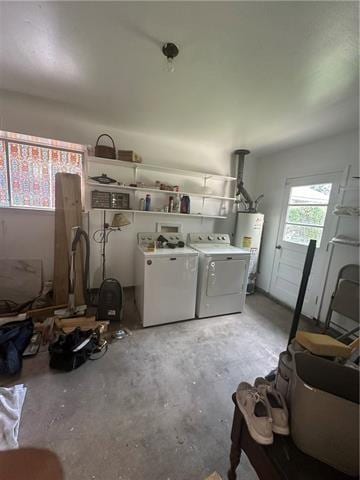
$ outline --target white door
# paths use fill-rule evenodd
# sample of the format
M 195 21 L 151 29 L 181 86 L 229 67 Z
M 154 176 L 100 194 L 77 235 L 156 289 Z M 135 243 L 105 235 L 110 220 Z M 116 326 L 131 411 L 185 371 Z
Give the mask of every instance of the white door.
M 296 303 L 307 249 L 310 239 L 318 241 L 312 269 L 303 305 L 302 313 L 311 318 L 317 318 L 319 312 L 320 300 L 325 280 L 325 273 L 330 251 L 328 247 L 329 240 L 335 235 L 336 227 L 336 218 L 332 213 L 338 196 L 340 173 L 335 173 L 290 179 L 286 183 L 284 199 L 275 253 L 270 289 L 271 295 L 290 306 L 294 308 Z

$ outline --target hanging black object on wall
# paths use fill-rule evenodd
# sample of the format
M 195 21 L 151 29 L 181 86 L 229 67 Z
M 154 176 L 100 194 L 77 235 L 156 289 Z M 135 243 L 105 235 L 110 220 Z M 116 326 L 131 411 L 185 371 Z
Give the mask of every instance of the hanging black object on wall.
M 100 288 L 99 297 L 98 307 L 96 316 L 96 320 L 103 321 L 120 322 L 120 316 L 122 308 L 123 302 L 123 294 L 122 289 L 120 284 L 117 280 L 112 278 L 108 278 L 103 281 Z

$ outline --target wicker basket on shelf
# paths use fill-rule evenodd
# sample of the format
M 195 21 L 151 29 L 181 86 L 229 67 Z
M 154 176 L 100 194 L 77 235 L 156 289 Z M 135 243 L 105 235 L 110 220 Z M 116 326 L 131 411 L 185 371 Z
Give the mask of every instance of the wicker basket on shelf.
M 113 139 L 110 135 L 106 134 L 101 134 L 97 139 L 95 147 L 95 155 L 96 157 L 100 157 L 112 159 L 116 159 L 116 149 L 115 144 Z M 109 138 L 110 139 L 112 143 L 112 147 L 110 146 L 104 145 L 100 145 L 98 144 L 100 139 L 105 136 Z

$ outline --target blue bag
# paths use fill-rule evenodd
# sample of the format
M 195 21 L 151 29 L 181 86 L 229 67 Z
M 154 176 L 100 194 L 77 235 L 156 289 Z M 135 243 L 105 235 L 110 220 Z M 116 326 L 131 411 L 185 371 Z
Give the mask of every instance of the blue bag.
M 21 371 L 22 365 L 22 355 L 28 345 L 33 334 L 33 323 L 31 319 L 27 319 L 25 320 L 8 323 L 0 327 L 0 375 L 13 375 Z

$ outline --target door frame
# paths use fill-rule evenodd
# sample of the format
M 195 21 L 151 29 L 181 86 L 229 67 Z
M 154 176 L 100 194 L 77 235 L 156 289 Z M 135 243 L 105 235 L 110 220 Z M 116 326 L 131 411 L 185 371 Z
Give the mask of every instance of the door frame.
M 271 272 L 269 286 L 269 293 L 272 294 L 271 291 L 277 258 L 276 247 L 279 243 L 280 234 L 282 234 L 285 222 L 290 191 L 291 187 L 298 185 L 314 184 L 319 183 L 329 183 L 329 177 L 333 176 L 335 180 L 332 181 L 334 190 L 333 189 L 330 196 L 334 195 L 334 204 L 339 202 L 341 194 L 340 186 L 345 183 L 349 173 L 349 167 L 344 168 L 346 169 L 327 172 L 318 172 L 306 175 L 293 177 L 286 177 L 282 193 L 281 208 L 276 237 L 274 248 L 274 252 Z M 318 299 L 314 313 L 313 318 L 318 319 L 321 311 L 325 289 L 327 281 L 327 277 L 332 256 L 332 250 L 327 243 L 325 249 L 324 262 L 323 266 L 324 274 L 321 285 L 319 289 Z M 323 234 L 321 244 L 326 237 L 325 233 L 329 233 L 329 228 L 333 229 L 335 235 L 338 229 L 339 219 L 338 217 L 333 220 L 333 225 L 324 226 Z M 302 246 L 294 244 L 295 250 L 302 251 Z

